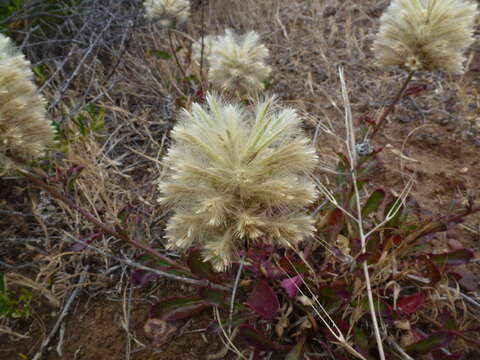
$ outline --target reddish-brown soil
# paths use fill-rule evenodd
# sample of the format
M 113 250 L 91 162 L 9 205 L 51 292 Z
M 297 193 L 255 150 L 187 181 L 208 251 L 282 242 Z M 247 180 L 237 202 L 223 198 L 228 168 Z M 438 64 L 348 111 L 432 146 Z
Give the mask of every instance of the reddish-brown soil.
M 52 343 L 54 347 L 49 347 L 42 359 L 55 360 L 71 359 L 84 360 L 101 360 L 105 359 L 114 360 L 128 359 L 135 360 L 161 360 L 204 359 L 222 349 L 223 345 L 217 335 L 207 334 L 203 335 L 193 330 L 206 328 L 213 320 L 212 310 L 206 310 L 185 324 L 169 342 L 161 347 L 156 348 L 144 334 L 144 326 L 146 322 L 150 305 L 144 301 L 138 302 L 134 300 L 131 303 L 128 334 L 124 327 L 125 321 L 124 313 L 126 304 L 122 300 L 110 301 L 102 299 L 87 301 L 84 295 L 68 316 L 65 322 L 65 335 L 60 356 L 57 352 L 56 347 L 58 336 Z M 51 330 L 56 320 L 56 316 L 51 316 L 52 308 L 40 307 L 32 318 L 33 323 L 18 324 L 29 330 L 28 335 L 30 339 L 14 342 L 6 336 L 0 337 L 0 358 L 6 360 L 15 360 L 30 359 L 35 355 L 44 336 Z M 175 287 L 167 288 L 157 292 L 172 295 Z M 134 293 L 133 299 L 138 299 L 146 294 L 139 291 Z M 129 357 L 125 357 L 128 351 Z

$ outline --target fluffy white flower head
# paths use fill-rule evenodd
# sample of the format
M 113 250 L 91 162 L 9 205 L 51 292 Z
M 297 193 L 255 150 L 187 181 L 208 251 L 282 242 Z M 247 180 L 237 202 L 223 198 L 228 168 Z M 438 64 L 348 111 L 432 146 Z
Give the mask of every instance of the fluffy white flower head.
M 260 43 L 260 37 L 256 32 L 251 31 L 242 36 L 237 36 L 232 30 L 226 30 L 225 35 L 219 36 L 213 41 L 208 60 L 210 66 L 209 75 L 209 79 L 214 85 L 223 90 L 232 91 L 236 90 L 249 93 L 262 90 L 264 86 L 263 82 L 269 75 L 272 69 L 265 62 L 269 52 L 265 45 Z
M 204 37 L 203 42 L 203 55 L 204 63 L 206 63 L 209 56 L 211 52 L 212 46 L 217 37 L 216 35 L 208 35 Z M 201 61 L 202 43 L 202 39 L 200 38 L 199 40 L 195 41 L 192 45 L 192 53 L 194 60 L 198 63 L 202 62 Z
M 16 50 L 8 38 L 0 34 L 0 168 L 7 169 L 11 164 L 8 155 L 27 159 L 42 156 L 48 145 L 54 142 L 54 130 L 50 122 L 46 119 L 45 100 L 37 93 L 37 89 L 32 80 L 33 74 L 30 68 L 30 64 L 23 55 Z
M 304 207 L 313 202 L 316 197 L 315 186 L 309 175 L 318 162 L 315 150 L 300 128 L 301 119 L 293 109 L 279 107 L 275 97 L 270 97 L 250 108 L 224 103 L 215 95 L 207 94 L 207 105 L 193 104 L 191 111 L 184 111 L 172 134 L 173 143 L 165 160 L 167 172 L 159 187 L 162 196 L 158 201 L 175 211 L 166 227 L 167 247 L 183 250 L 195 245 L 202 247 L 204 259 L 212 261 L 218 271 L 227 268 L 246 242 L 259 241 L 286 247 L 293 247 L 314 232 L 313 219 L 304 213 Z
M 144 7 L 146 12 L 145 17 L 151 21 L 158 21 L 162 26 L 169 27 L 175 25 L 180 25 L 186 22 L 190 15 L 190 4 L 189 0 L 146 0 L 144 3 Z
M 392 0 L 391 4 L 380 19 L 381 25 L 372 49 L 376 55 L 378 64 L 382 66 L 401 66 L 411 70 L 426 70 L 441 69 L 449 73 L 458 74 L 463 73 L 464 56 L 462 52 L 474 42 L 473 34 L 475 19 L 478 14 L 477 5 L 469 0 Z

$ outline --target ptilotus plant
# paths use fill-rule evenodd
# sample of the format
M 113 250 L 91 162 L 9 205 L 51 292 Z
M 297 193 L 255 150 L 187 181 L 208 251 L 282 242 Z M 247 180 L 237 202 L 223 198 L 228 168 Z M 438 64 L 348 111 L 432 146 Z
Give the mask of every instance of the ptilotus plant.
M 219 36 L 213 41 L 210 53 L 208 57 L 208 62 L 210 67 L 208 75 L 210 81 L 219 89 L 229 91 L 237 91 L 245 93 L 252 93 L 264 89 L 264 82 L 268 77 L 272 69 L 265 62 L 269 52 L 265 45 L 260 43 L 260 36 L 256 32 L 251 31 L 241 36 L 236 35 L 233 31 L 227 29 L 225 35 Z
M 391 66 L 396 65 L 404 67 L 411 71 L 416 70 L 427 70 L 440 69 L 450 73 L 457 74 L 463 73 L 464 56 L 462 52 L 474 42 L 473 33 L 477 12 L 477 4 L 468 0 L 393 0 L 381 18 L 381 26 L 373 46 L 379 65 L 384 66 Z
M 208 35 L 203 38 L 203 57 L 205 64 L 211 52 L 212 46 L 217 37 L 216 35 Z M 192 53 L 194 60 L 198 62 L 199 63 L 201 62 L 202 52 L 202 38 L 199 39 L 192 44 Z
M 48 145 L 52 144 L 54 140 L 54 130 L 50 121 L 46 120 L 45 99 L 37 93 L 37 88 L 33 81 L 33 73 L 30 68 L 30 63 L 12 44 L 10 39 L 0 34 L 0 171 L 6 170 L 14 164 L 9 160 L 13 157 L 25 160 L 38 157 L 43 155 Z
M 309 175 L 316 165 L 317 159 L 314 149 L 301 129 L 301 118 L 293 109 L 280 107 L 275 97 L 269 97 L 250 108 L 223 102 L 217 95 L 207 94 L 207 105 L 193 104 L 191 111 L 184 110 L 172 133 L 172 143 L 165 160 L 167 172 L 159 187 L 161 194 L 159 201 L 174 210 L 166 228 L 167 248 L 186 249 L 192 246 L 202 247 L 204 259 L 211 261 L 217 270 L 226 269 L 244 248 L 245 243 L 260 242 L 286 247 L 294 247 L 314 232 L 312 217 L 305 215 L 304 207 L 316 199 L 316 189 Z
M 183 24 L 187 21 L 190 15 L 190 4 L 189 0 L 147 0 L 144 2 L 145 14 L 146 18 L 151 21 L 158 21 L 159 24 L 166 27 L 170 27 Z

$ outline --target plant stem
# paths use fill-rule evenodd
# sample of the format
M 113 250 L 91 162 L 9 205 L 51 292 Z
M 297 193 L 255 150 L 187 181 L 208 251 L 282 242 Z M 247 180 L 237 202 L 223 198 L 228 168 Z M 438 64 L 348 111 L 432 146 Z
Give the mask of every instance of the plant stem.
M 172 32 L 169 28 L 167 31 L 170 49 L 175 60 L 176 64 L 180 70 L 184 78 L 187 78 L 186 73 L 179 60 L 177 54 L 173 45 L 172 34 Z
M 385 357 L 382 340 L 380 334 L 377 318 L 375 313 L 375 309 L 371 284 L 367 261 L 363 261 L 363 269 L 365 280 L 370 313 L 373 325 L 377 347 L 378 352 L 381 360 L 385 360 Z M 352 179 L 354 191 L 356 198 L 356 202 L 358 221 L 358 227 L 359 229 L 362 253 L 366 253 L 366 240 L 363 225 L 362 213 L 360 203 L 360 196 L 357 184 L 355 169 L 352 172 Z
M 142 250 L 156 258 L 163 261 L 176 268 L 186 272 L 191 273 L 187 267 L 178 263 L 155 250 L 149 246 L 134 239 L 123 233 L 118 232 L 110 228 L 91 214 L 85 209 L 79 206 L 58 191 L 58 190 L 42 181 L 42 180 L 23 169 L 20 169 L 21 173 L 30 181 L 40 188 L 48 192 L 55 198 L 61 201 L 69 207 L 77 212 L 100 229 L 105 233 L 124 241 Z
M 241 275 L 244 265 L 247 252 L 245 250 L 245 252 L 242 257 L 240 263 L 236 276 L 232 291 L 230 306 L 229 313 L 229 320 L 231 323 L 233 316 L 233 312 L 236 294 L 240 279 Z M 229 333 L 231 333 L 231 325 L 230 323 L 229 329 Z
M 382 126 L 388 116 L 393 110 L 403 95 L 409 83 L 413 77 L 414 73 L 413 69 L 408 75 L 402 86 L 398 92 L 396 96 L 389 106 L 385 109 L 380 118 L 377 122 L 375 126 L 373 131 L 369 137 L 370 140 L 372 140 Z

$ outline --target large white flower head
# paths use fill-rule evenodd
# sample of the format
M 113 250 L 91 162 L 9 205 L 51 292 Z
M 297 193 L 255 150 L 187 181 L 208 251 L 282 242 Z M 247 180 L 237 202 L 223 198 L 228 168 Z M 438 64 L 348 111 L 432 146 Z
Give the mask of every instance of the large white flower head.
M 269 52 L 265 45 L 260 43 L 260 37 L 255 31 L 251 31 L 241 36 L 237 36 L 232 30 L 226 30 L 225 35 L 219 36 L 213 41 L 208 60 L 210 66 L 209 73 L 209 79 L 214 85 L 223 90 L 232 91 L 236 90 L 249 93 L 258 91 L 264 88 L 263 82 L 267 79 L 271 71 L 271 67 L 265 64 L 265 60 L 269 54 Z
M 401 66 L 411 70 L 426 70 L 441 69 L 447 72 L 457 74 L 463 73 L 464 56 L 462 52 L 474 42 L 473 34 L 475 19 L 478 14 L 477 5 L 469 0 L 392 0 L 391 4 L 380 19 L 381 26 L 373 46 L 373 50 L 380 66 Z
M 210 54 L 213 44 L 217 38 L 217 35 L 208 35 L 203 38 L 203 57 L 205 64 Z M 192 44 L 192 53 L 194 60 L 198 63 L 202 62 L 201 61 L 202 53 L 202 38 L 199 39 Z
M 172 132 L 173 143 L 165 160 L 167 168 L 166 176 L 158 186 L 162 196 L 158 201 L 172 208 L 174 212 L 166 228 L 167 247 L 183 249 L 196 245 L 203 249 L 204 258 L 211 261 L 219 271 L 227 268 L 243 247 L 245 242 L 260 241 L 286 247 L 295 246 L 314 231 L 312 218 L 304 213 L 304 207 L 316 199 L 316 190 L 310 175 L 317 162 L 314 148 L 301 129 L 301 119 L 293 109 L 280 107 L 273 96 L 249 108 L 224 103 L 215 95 L 207 94 L 207 105 L 193 104 L 191 111 L 184 111 Z
M 54 130 L 50 122 L 46 118 L 45 101 L 43 97 L 37 93 L 36 85 L 32 82 L 33 76 L 29 61 L 25 59 L 24 55 L 18 52 L 7 37 L 0 34 L 0 168 L 7 169 L 11 163 L 8 158 L 14 157 L 27 159 L 42 156 L 47 146 L 54 142 Z
M 146 0 L 144 3 L 145 13 L 146 11 L 145 17 L 151 21 L 158 21 L 162 26 L 169 27 L 176 25 L 180 25 L 186 22 L 190 15 L 190 0 Z

